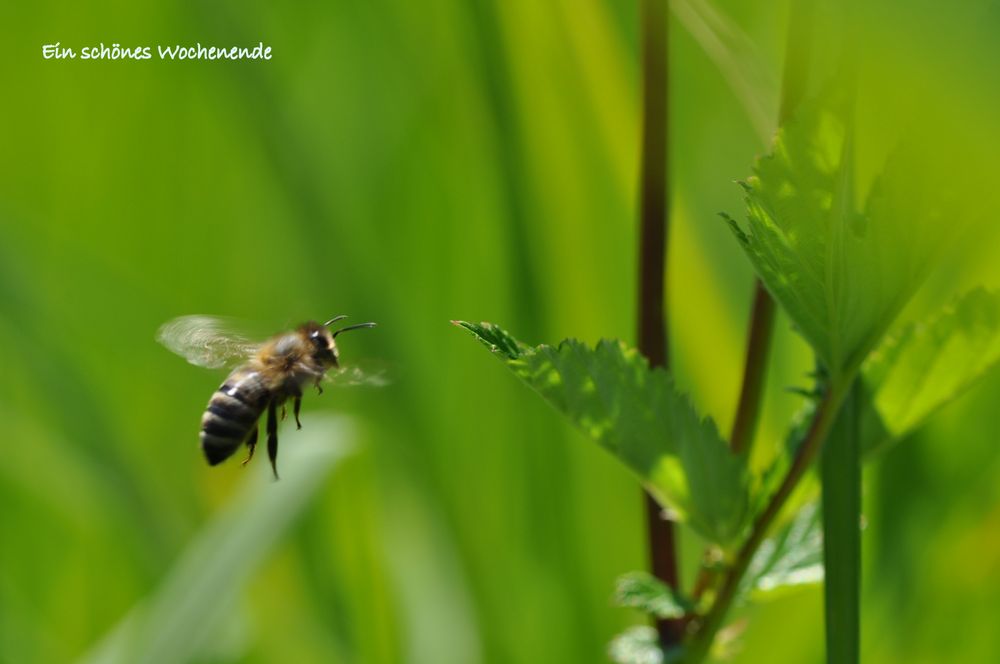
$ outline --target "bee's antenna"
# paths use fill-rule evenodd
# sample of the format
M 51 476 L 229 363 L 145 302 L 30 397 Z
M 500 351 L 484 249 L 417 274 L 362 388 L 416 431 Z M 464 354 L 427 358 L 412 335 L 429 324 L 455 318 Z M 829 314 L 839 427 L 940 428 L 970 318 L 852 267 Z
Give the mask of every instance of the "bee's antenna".
M 347 318 L 347 315 L 338 315 L 324 323 L 324 326 L 327 327 L 334 323 Z
M 372 322 L 367 322 L 365 323 L 357 324 L 349 326 L 333 332 L 332 337 L 335 337 L 339 334 L 351 330 L 363 328 L 371 328 L 376 327 L 376 323 Z

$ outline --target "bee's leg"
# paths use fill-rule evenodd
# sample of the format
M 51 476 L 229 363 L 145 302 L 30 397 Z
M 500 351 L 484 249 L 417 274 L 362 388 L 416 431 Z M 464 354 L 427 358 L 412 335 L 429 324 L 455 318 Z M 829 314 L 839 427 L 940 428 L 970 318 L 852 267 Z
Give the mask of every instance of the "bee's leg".
M 320 384 L 323 376 L 322 375 L 318 375 L 314 383 L 315 386 L 318 391 L 318 394 L 322 394 L 323 390 L 321 384 Z
M 275 480 L 279 479 L 278 473 L 276 467 L 276 462 L 278 449 L 277 426 L 278 422 L 275 402 L 272 400 L 268 406 L 267 436 L 268 436 L 267 444 L 268 454 L 274 475 Z
M 293 412 L 296 423 L 298 430 L 302 428 L 299 417 L 300 412 L 301 400 L 301 396 L 295 396 L 293 403 Z
M 287 414 L 286 410 L 286 406 L 283 404 L 281 408 L 281 419 L 283 422 L 286 418 Z
M 241 464 L 245 466 L 253 457 L 258 437 L 258 425 L 255 423 L 253 428 L 246 442 L 249 452 L 247 458 Z

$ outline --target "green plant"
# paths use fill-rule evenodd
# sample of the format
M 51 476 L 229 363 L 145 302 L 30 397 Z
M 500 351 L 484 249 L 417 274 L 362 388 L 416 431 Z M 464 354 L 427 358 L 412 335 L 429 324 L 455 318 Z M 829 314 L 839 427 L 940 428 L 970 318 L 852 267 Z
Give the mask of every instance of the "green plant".
M 524 344 L 496 325 L 455 321 L 489 348 L 513 373 L 627 466 L 656 502 L 649 518 L 653 574 L 623 576 L 616 594 L 620 603 L 650 613 L 659 630 L 635 629 L 616 640 L 610 652 L 619 661 L 703 661 L 713 649 L 724 650 L 726 616 L 735 603 L 765 598 L 777 588 L 826 580 L 827 659 L 834 663 L 859 661 L 861 464 L 886 445 L 901 438 L 1000 361 L 1000 294 L 977 289 L 960 296 L 934 317 L 890 333 L 898 316 L 962 226 L 941 184 L 943 176 L 915 141 L 896 148 L 860 202 L 854 122 L 854 65 L 849 61 L 818 96 L 805 100 L 811 3 L 796 3 L 791 26 L 778 132 L 770 153 L 759 160 L 744 183 L 746 221 L 726 219 L 758 276 L 743 385 L 734 428 L 728 439 L 676 387 L 668 366 L 664 286 L 667 233 L 665 2 L 646 0 L 644 5 L 644 108 L 641 210 L 638 348 L 610 339 L 591 346 L 569 338 L 554 346 Z M 776 303 L 782 307 L 815 354 L 816 367 L 799 420 L 790 424 L 787 441 L 774 461 L 761 471 L 750 464 Z M 679 584 L 671 522 L 686 525 L 707 543 L 704 566 L 689 593 Z M 806 481 L 818 460 L 820 494 Z

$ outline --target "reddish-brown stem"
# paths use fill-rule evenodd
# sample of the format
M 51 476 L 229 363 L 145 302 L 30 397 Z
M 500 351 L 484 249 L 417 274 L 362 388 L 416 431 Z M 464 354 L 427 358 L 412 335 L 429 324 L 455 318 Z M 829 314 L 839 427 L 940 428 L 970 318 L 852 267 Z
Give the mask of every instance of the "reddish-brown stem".
M 651 366 L 668 366 L 668 350 L 666 314 L 666 264 L 668 221 L 667 168 L 667 71 L 666 0 L 642 0 L 643 12 L 643 112 L 641 170 L 639 261 L 638 348 L 648 359 Z
M 733 426 L 730 442 L 733 451 L 738 454 L 748 451 L 755 435 L 764 393 L 764 385 L 771 341 L 775 311 L 774 301 L 758 279 L 756 285 L 748 338 L 746 359 L 739 403 Z
M 666 367 L 668 363 L 667 316 L 666 311 L 666 264 L 669 202 L 668 193 L 668 65 L 667 0 L 642 0 L 642 53 L 643 99 L 641 170 L 637 345 L 653 367 Z M 663 517 L 662 509 L 655 499 L 647 493 L 644 498 L 649 541 L 650 561 L 653 574 L 672 588 L 677 589 L 679 582 L 674 525 Z M 657 624 L 661 645 L 665 650 L 679 644 L 683 635 L 683 621 L 659 620 Z
M 752 309 L 743 379 L 738 407 L 730 440 L 733 451 L 737 453 L 748 452 L 753 442 L 762 402 L 775 313 L 775 303 L 760 281 L 756 279 L 754 301 Z M 812 0 L 797 0 L 793 4 L 788 32 L 778 122 L 782 125 L 791 118 L 804 95 L 807 87 L 812 41 L 809 37 L 814 9 Z
M 707 653 L 716 634 L 721 627 L 731 605 L 737 595 L 742 579 L 754 555 L 788 500 L 821 448 L 834 421 L 845 394 L 842 388 L 835 386 L 824 397 L 814 415 L 810 428 L 795 457 L 784 479 L 764 510 L 755 520 L 749 537 L 739 551 L 732 565 L 727 571 L 710 610 L 697 627 L 695 634 L 688 648 L 686 662 L 693 664 L 702 660 Z

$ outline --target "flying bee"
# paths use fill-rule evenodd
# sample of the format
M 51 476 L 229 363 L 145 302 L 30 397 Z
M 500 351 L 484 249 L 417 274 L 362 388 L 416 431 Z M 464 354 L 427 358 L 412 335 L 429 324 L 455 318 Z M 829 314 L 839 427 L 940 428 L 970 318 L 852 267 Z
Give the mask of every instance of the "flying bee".
M 366 382 L 359 370 L 341 370 L 335 338 L 350 330 L 375 327 L 373 322 L 355 324 L 331 331 L 330 327 L 347 316 L 337 316 L 322 324 L 310 321 L 261 343 L 253 343 L 241 335 L 230 331 L 221 319 L 205 316 L 182 316 L 163 325 L 156 336 L 160 343 L 197 366 L 216 368 L 239 362 L 211 398 L 201 420 L 200 443 L 208 463 L 214 466 L 231 456 L 242 443 L 247 444 L 248 452 L 244 465 L 252 459 L 258 439 L 258 419 L 267 410 L 267 449 L 275 480 L 278 476 L 276 464 L 278 448 L 277 428 L 279 407 L 284 418 L 286 400 L 292 399 L 296 425 L 301 430 L 299 416 L 303 389 L 311 383 L 322 394 L 321 382 L 328 372 L 341 382 L 355 384 Z

